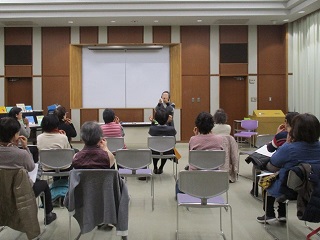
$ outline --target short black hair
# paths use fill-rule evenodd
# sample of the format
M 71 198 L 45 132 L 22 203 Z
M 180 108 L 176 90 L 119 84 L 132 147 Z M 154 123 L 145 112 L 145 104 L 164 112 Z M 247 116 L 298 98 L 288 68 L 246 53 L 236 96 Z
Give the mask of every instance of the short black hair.
M 59 120 L 57 116 L 58 115 L 53 114 L 49 114 L 49 115 L 43 117 L 42 122 L 41 120 L 41 125 L 43 132 L 49 132 L 53 131 L 53 130 L 58 128 L 59 124 Z
M 213 118 L 211 114 L 207 112 L 200 112 L 195 121 L 195 124 L 198 129 L 198 131 L 202 134 L 206 134 L 210 133 L 213 127 L 214 127 L 214 123 Z
M 161 95 L 161 98 L 163 94 L 166 93 L 168 94 L 168 98 L 170 101 L 170 92 L 168 91 L 163 91 Z
M 105 123 L 106 124 L 114 121 L 115 117 L 115 114 L 113 110 L 111 109 L 106 108 L 103 113 L 103 119 Z
M 295 116 L 299 115 L 299 113 L 297 112 L 288 112 L 285 117 L 286 121 L 286 122 L 290 127 L 292 125 L 292 121 Z
M 91 121 L 86 121 L 81 127 L 80 134 L 81 138 L 87 146 L 93 146 L 98 144 L 99 142 L 103 137 L 103 132 L 100 126 L 97 122 Z
M 169 117 L 169 113 L 163 109 L 160 109 L 156 111 L 155 114 L 155 120 L 161 125 L 165 125 L 167 122 Z
M 15 119 L 11 117 L 4 117 L 0 119 L 0 140 L 5 143 L 9 143 L 16 133 L 20 131 L 21 126 L 19 122 Z
M 227 115 L 224 110 L 220 108 L 220 109 L 217 110 L 213 116 L 214 123 L 217 124 L 226 124 L 227 120 Z
M 64 117 L 67 112 L 65 108 L 65 107 L 59 105 L 54 111 L 54 114 L 56 114 L 60 122 L 61 121 L 62 121 Z
M 8 116 L 13 118 L 16 119 L 17 119 L 16 115 L 17 115 L 23 110 L 19 107 L 13 106 L 15 107 L 12 107 L 8 114 Z
M 295 142 L 304 141 L 302 142 L 313 143 L 319 141 L 320 133 L 320 124 L 318 119 L 313 115 L 308 113 L 303 113 L 305 114 L 300 114 L 294 117 L 292 121 L 291 131 L 289 133 L 290 136 L 292 141 Z

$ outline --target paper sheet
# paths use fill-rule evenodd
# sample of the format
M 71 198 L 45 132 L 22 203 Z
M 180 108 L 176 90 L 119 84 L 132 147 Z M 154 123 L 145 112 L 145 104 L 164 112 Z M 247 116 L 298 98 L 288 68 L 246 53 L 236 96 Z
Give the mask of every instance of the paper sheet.
M 35 182 L 36 180 L 37 175 L 38 171 L 38 163 L 35 163 L 35 167 L 33 171 L 29 172 L 28 173 L 29 176 L 32 181 Z
M 274 153 L 275 152 L 269 152 L 267 149 L 267 145 L 265 145 L 261 147 L 254 152 L 256 152 L 261 154 L 265 156 L 271 157 Z

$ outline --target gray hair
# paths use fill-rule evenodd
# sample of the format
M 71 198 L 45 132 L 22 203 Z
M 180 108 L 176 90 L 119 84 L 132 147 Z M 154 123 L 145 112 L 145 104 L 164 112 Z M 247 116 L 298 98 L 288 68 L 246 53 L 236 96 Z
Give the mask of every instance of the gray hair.
M 97 144 L 102 139 L 103 135 L 102 129 L 98 123 L 93 121 L 87 121 L 89 122 L 85 122 L 82 126 L 80 132 L 81 139 L 84 141 L 85 145 L 89 146 L 93 146 Z

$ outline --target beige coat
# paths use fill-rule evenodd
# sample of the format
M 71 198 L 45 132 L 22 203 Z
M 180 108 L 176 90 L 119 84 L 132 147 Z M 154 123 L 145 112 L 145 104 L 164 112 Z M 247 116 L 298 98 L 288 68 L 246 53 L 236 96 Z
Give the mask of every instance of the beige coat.
M 28 239 L 32 239 L 36 237 L 40 234 L 40 228 L 37 216 L 37 208 L 35 196 L 29 180 L 29 178 L 26 170 L 21 168 L 16 169 L 0 169 L 0 226 L 7 226 L 18 231 L 25 232 L 27 235 Z
M 235 182 L 236 181 L 239 170 L 239 156 L 238 145 L 233 136 L 227 135 L 223 137 L 227 140 L 223 142 L 223 148 L 225 151 L 226 152 L 225 163 L 220 169 L 229 171 L 229 179 L 231 182 Z

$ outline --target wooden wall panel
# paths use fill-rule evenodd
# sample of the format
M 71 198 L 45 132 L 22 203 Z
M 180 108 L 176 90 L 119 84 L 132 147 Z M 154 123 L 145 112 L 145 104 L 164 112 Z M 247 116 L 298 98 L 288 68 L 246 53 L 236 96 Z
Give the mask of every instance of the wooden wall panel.
M 28 65 L 8 65 L 6 66 L 5 67 L 5 73 L 6 77 L 32 77 L 32 66 Z M 32 83 L 31 84 L 32 86 Z
M 23 103 L 26 105 L 32 105 L 33 100 L 32 95 L 33 95 L 32 86 L 32 78 L 16 78 L 16 81 L 9 81 L 9 79 L 6 79 L 5 85 L 6 91 L 6 98 L 5 105 L 8 106 L 15 106 L 17 102 L 18 103 Z
M 108 27 L 108 43 L 143 43 L 143 38 L 144 30 L 143 26 L 119 26 L 115 27 L 111 26 L 113 27 Z
M 98 121 L 99 119 L 99 115 L 98 117 L 99 111 L 98 109 L 81 109 L 80 112 L 80 121 L 81 127 L 83 123 L 87 121 Z
M 265 110 L 281 110 L 285 113 L 287 112 L 287 108 L 286 97 L 287 99 L 286 90 L 286 75 L 282 74 L 284 75 L 262 75 L 258 76 L 258 109 Z M 271 97 L 271 101 L 269 101 L 270 96 Z
M 188 76 L 197 75 L 209 75 L 210 69 L 210 55 L 209 57 L 210 49 L 210 26 L 181 26 L 180 30 L 182 47 L 182 75 L 185 76 L 190 75 Z
M 98 43 L 98 27 L 80 27 L 80 42 L 81 44 L 85 44 Z
M 70 109 L 70 93 L 69 76 L 53 76 L 49 77 L 45 75 L 42 79 L 42 107 L 45 112 L 47 110 L 47 106 L 57 103 L 63 106 L 67 109 Z
M 171 26 L 153 26 L 153 43 L 171 43 Z
M 195 119 L 200 112 L 204 111 L 209 112 L 210 110 L 210 76 L 182 76 L 182 94 L 183 108 L 181 111 L 181 141 L 189 141 L 190 137 L 194 135 L 193 131 Z
M 181 44 L 177 44 L 170 47 L 170 80 L 171 78 L 170 85 L 170 89 L 171 101 L 175 103 L 175 107 L 178 109 L 182 109 L 182 88 L 181 67 Z
M 7 27 L 4 29 L 5 45 L 32 45 L 32 28 L 30 27 L 13 27 L 7 28 Z
M 234 76 L 239 75 L 237 76 L 247 75 L 248 73 L 248 64 L 244 63 L 229 63 L 231 64 L 226 63 L 224 64 L 220 64 L 220 75 L 227 76 Z
M 220 26 L 219 31 L 220 43 L 248 43 L 248 26 L 245 26 L 233 25 L 231 26 Z
M 115 113 L 115 115 L 119 117 L 120 121 L 125 122 L 143 122 L 144 120 L 144 110 L 142 109 L 113 109 Z
M 258 26 L 258 74 L 286 74 L 286 58 L 285 53 L 286 55 L 285 40 L 286 40 L 285 35 L 285 26 L 277 25 L 276 26 L 272 25 L 268 26 Z
M 42 72 L 43 76 L 69 76 L 69 55 L 70 33 L 70 27 L 43 27 L 42 30 Z

